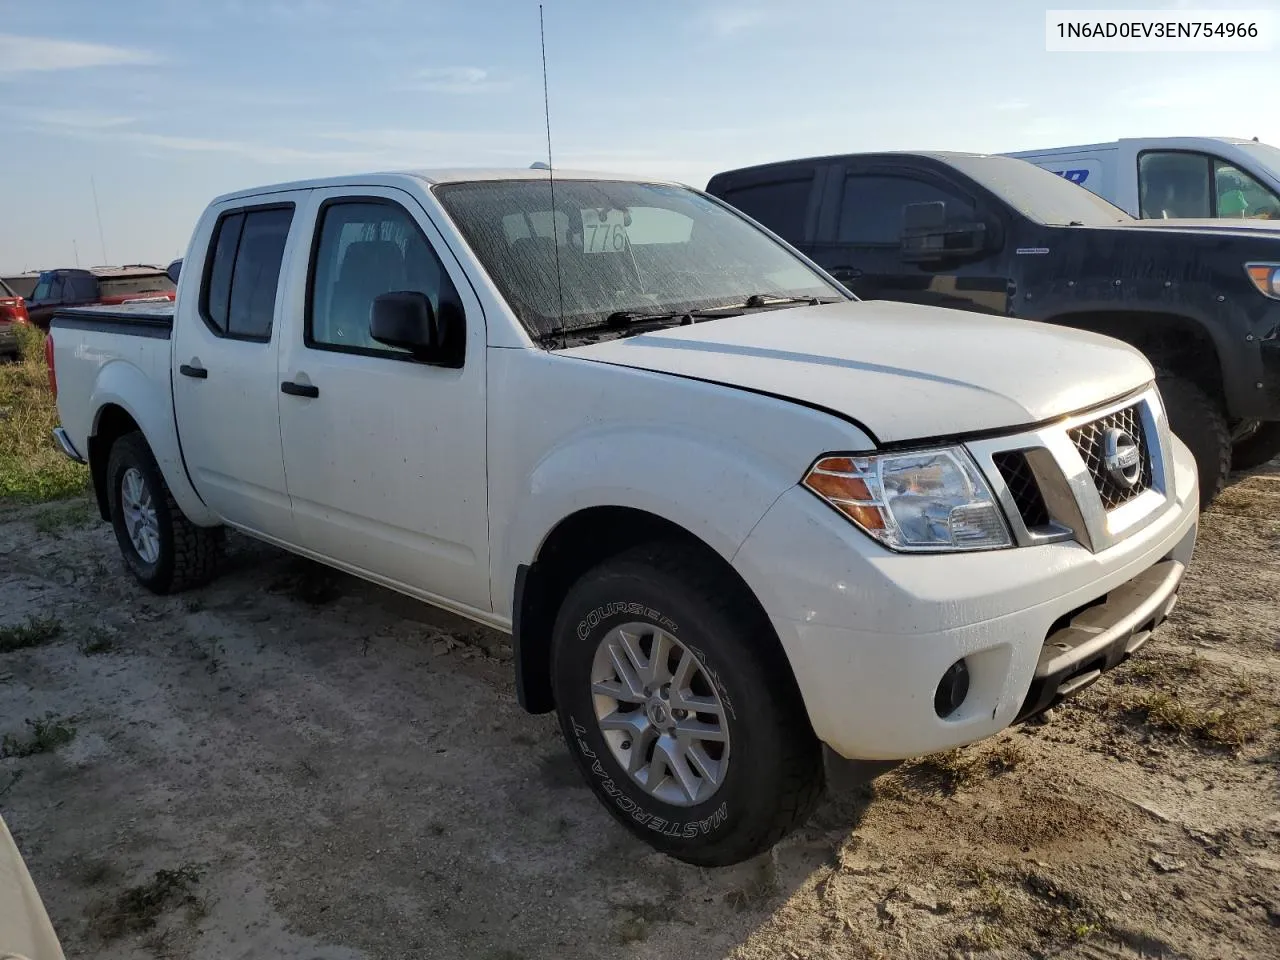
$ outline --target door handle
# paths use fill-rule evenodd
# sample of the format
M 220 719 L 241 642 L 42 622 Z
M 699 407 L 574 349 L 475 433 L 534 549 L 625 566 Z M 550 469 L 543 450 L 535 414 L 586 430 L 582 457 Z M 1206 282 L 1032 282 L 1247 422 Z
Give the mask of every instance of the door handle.
M 863 271 L 857 268 L 846 266 L 831 267 L 829 272 L 832 277 L 838 280 L 847 280 L 858 279 L 863 275 Z
M 207 369 L 197 366 L 186 364 L 180 364 L 179 371 L 182 375 L 198 379 L 207 379 L 208 375 Z
M 318 387 L 310 384 L 301 384 L 290 381 L 281 382 L 281 392 L 288 395 L 309 398 L 314 398 L 318 397 L 319 393 Z

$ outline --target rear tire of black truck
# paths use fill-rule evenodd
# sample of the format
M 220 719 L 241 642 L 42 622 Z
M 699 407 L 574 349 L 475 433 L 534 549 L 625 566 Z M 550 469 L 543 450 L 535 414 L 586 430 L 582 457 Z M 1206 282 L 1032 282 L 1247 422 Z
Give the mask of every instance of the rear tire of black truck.
M 1199 479 L 1201 510 L 1205 509 L 1223 490 L 1232 464 L 1232 443 L 1225 415 L 1220 405 L 1190 380 L 1160 371 L 1157 382 L 1172 432 L 1186 444 L 1196 460 Z
M 568 748 L 587 783 L 616 820 L 649 845 L 680 860 L 701 866 L 727 866 L 764 852 L 806 820 L 820 798 L 824 783 L 822 755 L 785 657 L 770 624 L 739 581 L 697 553 L 678 544 L 659 542 L 624 552 L 589 571 L 568 591 L 553 631 L 552 676 L 559 718 Z
M 1268 463 L 1280 455 L 1280 422 L 1263 422 L 1253 433 L 1234 444 L 1231 465 L 1234 470 L 1246 470 Z
M 111 447 L 105 476 L 110 519 L 126 566 L 141 584 L 156 594 L 168 594 L 204 584 L 215 575 L 223 541 L 223 528 L 202 528 L 190 522 L 173 497 L 142 433 L 135 431 L 120 437 Z

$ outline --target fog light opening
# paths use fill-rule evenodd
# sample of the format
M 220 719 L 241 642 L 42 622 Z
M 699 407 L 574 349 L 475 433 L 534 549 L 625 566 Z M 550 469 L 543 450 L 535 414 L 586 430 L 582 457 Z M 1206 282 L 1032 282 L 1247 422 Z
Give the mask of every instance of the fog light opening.
M 970 676 L 966 660 L 961 659 L 950 666 L 943 675 L 938 685 L 934 698 L 935 710 L 938 716 L 945 719 L 955 713 L 966 699 L 970 688 Z

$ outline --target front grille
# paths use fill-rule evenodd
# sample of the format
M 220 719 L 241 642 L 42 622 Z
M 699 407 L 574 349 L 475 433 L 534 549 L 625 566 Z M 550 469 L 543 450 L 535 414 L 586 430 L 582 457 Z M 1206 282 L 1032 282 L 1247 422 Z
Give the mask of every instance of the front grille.
M 1104 508 L 1109 511 L 1135 498 L 1150 488 L 1152 481 L 1151 458 L 1139 405 L 1136 404 L 1070 430 L 1069 435 L 1077 448 L 1096 486 Z M 1105 463 L 1105 436 L 1111 428 L 1118 428 L 1130 436 L 1138 448 L 1140 469 L 1137 481 L 1131 487 L 1112 476 Z
M 1024 524 L 1029 530 L 1050 525 L 1049 513 L 1038 484 L 1027 460 L 1025 450 L 993 453 L 993 461 L 1000 472 L 1016 505 Z

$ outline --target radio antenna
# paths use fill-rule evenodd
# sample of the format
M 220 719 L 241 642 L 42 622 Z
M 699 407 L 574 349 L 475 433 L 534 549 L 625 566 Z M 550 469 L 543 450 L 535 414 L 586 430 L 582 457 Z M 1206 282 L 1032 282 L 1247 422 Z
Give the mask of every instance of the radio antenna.
M 557 225 L 554 183 L 554 167 L 552 159 L 552 147 L 547 74 L 547 65 L 543 5 L 539 3 L 539 19 L 541 54 L 544 89 L 544 110 L 547 144 L 547 168 L 551 200 L 550 222 L 554 253 L 557 285 L 558 310 L 557 323 L 561 339 L 561 348 L 567 346 L 564 324 L 564 308 Z

